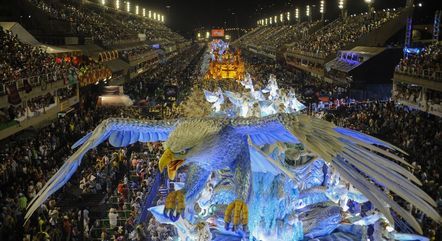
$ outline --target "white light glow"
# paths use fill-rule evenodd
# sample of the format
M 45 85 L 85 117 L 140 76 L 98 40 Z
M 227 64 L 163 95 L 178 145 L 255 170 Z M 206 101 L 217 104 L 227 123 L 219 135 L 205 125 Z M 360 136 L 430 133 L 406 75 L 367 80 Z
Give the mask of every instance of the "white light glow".
M 120 1 L 118 0 L 116 0 L 116 4 L 115 2 L 116 8 L 117 10 L 120 9 Z
M 130 2 L 127 2 L 126 7 L 127 12 L 130 12 Z
M 344 9 L 344 0 L 339 0 L 339 1 L 338 5 L 339 9 Z
M 151 19 L 152 17 L 152 13 L 149 9 L 148 14 L 148 18 Z
M 139 13 L 139 7 L 140 6 L 136 5 L 135 10 L 136 15 L 140 14 Z
M 104 5 L 106 4 L 106 0 L 101 0 L 101 4 Z
M 144 7 L 142 10 L 142 13 L 143 17 L 146 17 L 146 12 Z
M 321 0 L 320 5 L 320 13 L 324 13 L 325 5 L 325 1 L 323 0 Z
M 306 7 L 306 16 L 310 16 L 310 7 L 308 4 Z
M 296 8 L 295 11 L 295 18 L 298 19 L 299 19 L 299 8 Z
M 287 12 L 287 21 L 290 21 L 290 12 Z

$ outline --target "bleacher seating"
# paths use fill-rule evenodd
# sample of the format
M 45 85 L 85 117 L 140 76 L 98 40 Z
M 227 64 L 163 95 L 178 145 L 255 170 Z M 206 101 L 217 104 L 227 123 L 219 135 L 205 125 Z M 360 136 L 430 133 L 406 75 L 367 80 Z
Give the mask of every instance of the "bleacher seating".
M 340 18 L 332 22 L 313 34 L 306 35 L 290 44 L 289 51 L 297 52 L 301 52 L 321 58 L 325 58 L 331 55 L 335 55 L 338 50 L 342 50 L 349 44 L 354 43 L 363 36 L 374 30 L 379 28 L 388 21 L 398 16 L 401 10 L 397 10 L 395 11 L 375 11 L 371 13 L 365 13 L 357 15 L 352 15 L 346 18 Z
M 299 38 L 308 33 L 311 28 L 319 24 L 319 22 L 304 22 L 299 24 L 289 25 L 267 26 L 261 26 L 247 34 L 240 39 L 240 44 L 247 48 L 251 48 L 259 52 L 266 54 L 270 54 L 275 56 L 280 49 L 286 44 L 291 42 Z

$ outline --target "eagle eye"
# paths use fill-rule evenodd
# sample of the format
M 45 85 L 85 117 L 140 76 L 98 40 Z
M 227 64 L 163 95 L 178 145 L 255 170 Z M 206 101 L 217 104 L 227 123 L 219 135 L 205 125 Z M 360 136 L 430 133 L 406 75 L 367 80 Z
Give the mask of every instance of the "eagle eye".
M 192 148 L 186 148 L 178 152 L 177 152 L 173 154 L 179 155 L 183 155 L 187 154 L 187 152 Z

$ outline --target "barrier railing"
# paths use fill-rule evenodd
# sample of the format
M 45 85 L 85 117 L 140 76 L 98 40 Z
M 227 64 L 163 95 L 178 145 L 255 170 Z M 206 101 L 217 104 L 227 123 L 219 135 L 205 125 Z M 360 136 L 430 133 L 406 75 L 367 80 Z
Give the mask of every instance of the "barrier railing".
M 397 66 L 395 72 L 401 74 L 426 79 L 438 81 L 442 82 L 442 71 L 440 71 L 432 69 L 421 69 L 410 67 L 403 67 Z
M 66 84 L 76 83 L 76 75 L 70 75 L 70 70 L 64 70 L 62 71 L 56 71 L 39 75 L 30 76 L 0 84 L 0 96 L 6 95 L 7 87 L 15 84 L 18 91 L 21 91 L 25 89 L 25 85 L 29 84 L 31 88 L 40 87 L 45 90 L 48 84 L 60 81 L 65 79 Z

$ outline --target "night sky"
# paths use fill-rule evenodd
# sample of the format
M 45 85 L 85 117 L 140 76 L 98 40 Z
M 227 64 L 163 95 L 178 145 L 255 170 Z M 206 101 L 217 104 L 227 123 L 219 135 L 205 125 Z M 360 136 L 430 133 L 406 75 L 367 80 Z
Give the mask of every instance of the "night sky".
M 200 27 L 212 28 L 223 27 L 221 28 L 243 27 L 247 28 L 255 26 L 258 19 L 272 16 L 289 11 L 294 12 L 295 7 L 300 7 L 301 14 L 305 15 L 305 6 L 308 4 L 312 6 L 312 12 L 319 19 L 319 4 L 320 0 L 298 0 L 294 1 L 286 0 L 138 0 L 139 4 L 149 9 L 152 8 L 166 15 L 166 24 L 174 30 L 190 38 L 194 29 Z M 441 0 L 415 0 L 416 3 L 422 2 L 424 7 L 418 10 L 422 12 L 425 11 L 425 15 L 429 16 L 428 20 L 433 17 L 435 9 L 440 9 L 440 6 L 435 6 Z M 374 6 L 376 9 L 400 7 L 405 5 L 406 0 L 374 0 Z M 349 14 L 358 13 L 367 11 L 367 6 L 363 0 L 346 0 Z M 338 0 L 326 0 L 326 19 L 334 19 L 339 15 Z M 130 2 L 136 4 L 135 0 Z

